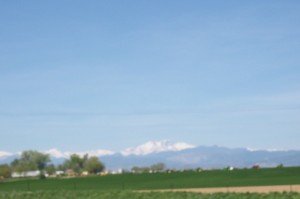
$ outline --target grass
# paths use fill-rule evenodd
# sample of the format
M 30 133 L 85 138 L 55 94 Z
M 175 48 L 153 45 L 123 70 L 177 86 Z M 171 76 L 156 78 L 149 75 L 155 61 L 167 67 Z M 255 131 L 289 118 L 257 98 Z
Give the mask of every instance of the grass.
M 0 183 L 0 191 L 4 192 L 23 191 L 81 191 L 79 190 L 87 191 L 91 190 L 98 191 L 138 190 L 147 189 L 153 190 L 157 189 L 188 188 L 213 187 L 224 187 L 247 186 L 278 185 L 285 185 L 300 184 L 300 167 L 292 167 L 288 168 L 253 169 L 236 170 L 232 171 L 218 170 L 198 172 L 181 172 L 175 173 L 137 174 L 133 174 L 111 175 L 102 177 L 98 176 L 90 177 L 84 177 L 64 179 L 58 179 L 60 178 L 41 180 L 31 179 L 15 180 L 8 182 L 4 182 Z
M 154 193 L 156 192 L 148 193 L 141 193 L 126 191 L 101 192 L 93 191 L 51 191 L 45 192 L 0 192 L 0 199 L 300 199 L 300 194 L 296 193 L 271 193 L 267 194 L 245 193 L 224 193 L 204 194 L 183 192 L 177 193 L 173 192 L 161 193 Z

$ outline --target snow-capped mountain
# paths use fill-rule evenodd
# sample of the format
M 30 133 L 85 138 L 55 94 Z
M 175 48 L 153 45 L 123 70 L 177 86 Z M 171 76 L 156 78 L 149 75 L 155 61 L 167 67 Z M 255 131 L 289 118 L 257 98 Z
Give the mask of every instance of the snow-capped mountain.
M 194 148 L 195 146 L 182 142 L 179 142 L 173 143 L 167 140 L 163 140 L 161 141 L 150 141 L 136 147 L 133 147 L 127 148 L 119 152 L 116 152 L 109 150 L 102 149 L 85 151 L 61 151 L 55 148 L 50 149 L 45 151 L 40 151 L 42 152 L 50 155 L 51 158 L 57 160 L 55 159 L 60 159 L 61 161 L 68 158 L 73 154 L 77 154 L 81 156 L 87 154 L 90 156 L 95 156 L 99 157 L 110 156 L 117 154 L 121 154 L 123 156 L 128 156 L 132 155 L 141 156 L 148 155 L 153 153 L 157 153 L 171 151 L 179 151 L 187 149 Z M 0 163 L 3 162 L 7 162 L 6 160 L 11 158 L 12 157 L 19 157 L 21 153 L 21 152 L 16 153 L 12 153 L 4 151 L 0 151 Z
M 230 148 L 215 146 L 200 146 L 178 151 L 168 151 L 146 154 L 148 155 L 131 155 L 125 156 L 121 154 L 115 154 L 111 156 L 105 156 L 100 159 L 105 163 L 107 168 L 114 169 L 122 168 L 129 169 L 135 166 L 147 166 L 161 162 L 165 163 L 168 168 L 174 168 L 178 169 L 189 168 L 195 168 L 199 167 L 207 169 L 216 168 L 220 169 L 229 166 L 240 168 L 251 167 L 256 164 L 258 164 L 263 167 L 274 167 L 280 164 L 287 166 L 300 166 L 300 151 L 288 150 L 290 151 L 272 151 L 262 150 L 250 151 L 245 148 Z
M 136 147 L 128 148 L 120 152 L 123 156 L 136 155 L 148 155 L 148 154 L 164 152 L 169 151 L 179 151 L 192 148 L 195 148 L 195 146 L 182 142 L 173 143 L 167 140 L 162 140 L 164 141 L 150 141 Z
M 48 154 L 52 157 L 57 158 L 67 158 L 72 154 L 77 154 L 81 156 L 87 154 L 90 156 L 96 156 L 98 157 L 114 155 L 114 154 L 119 153 L 123 155 L 123 156 L 138 155 L 136 156 L 143 155 L 148 155 L 148 154 L 164 152 L 171 151 L 179 151 L 187 149 L 194 148 L 195 146 L 182 142 L 179 142 L 173 143 L 167 140 L 164 140 L 160 141 L 150 141 L 136 147 L 133 147 L 127 148 L 119 152 L 114 152 L 110 150 L 100 149 L 96 150 L 82 151 L 61 151 L 55 148 L 50 149 L 42 152 Z M 21 154 L 20 152 L 18 153 L 12 153 L 4 151 L 0 151 L 0 158 L 5 158 L 14 155 Z
M 13 155 L 14 154 L 4 151 L 0 151 L 0 159 L 4 159 L 5 158 Z
M 43 152 L 49 154 L 54 164 L 59 164 L 66 160 L 70 155 L 75 153 L 82 156 L 86 154 L 99 157 L 104 163 L 107 169 L 121 169 L 119 168 L 129 169 L 135 166 L 147 166 L 161 162 L 165 163 L 168 168 L 194 168 L 198 167 L 207 168 L 223 168 L 227 166 L 232 166 L 241 168 L 246 167 L 250 167 L 257 163 L 264 167 L 272 167 L 281 164 L 288 166 L 300 166 L 300 151 L 294 150 L 262 150 L 246 148 L 229 148 L 217 146 L 200 146 L 196 147 L 186 143 L 180 142 L 174 143 L 164 140 L 162 141 L 151 141 L 138 146 L 125 149 L 119 152 L 115 152 L 108 150 L 95 150 L 76 152 L 64 152 L 57 149 L 51 149 Z M 0 164 L 9 163 L 20 156 L 20 153 L 15 153 L 0 151 Z

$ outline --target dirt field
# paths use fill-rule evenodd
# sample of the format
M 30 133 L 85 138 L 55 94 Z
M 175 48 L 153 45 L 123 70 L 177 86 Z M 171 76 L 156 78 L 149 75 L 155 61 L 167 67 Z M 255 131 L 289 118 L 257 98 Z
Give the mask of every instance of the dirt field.
M 261 193 L 280 192 L 296 192 L 300 193 L 300 185 L 282 185 L 280 186 L 265 186 L 237 187 L 216 188 L 199 188 L 179 189 L 174 189 L 154 190 L 145 190 L 141 192 L 145 192 L 192 192 L 207 193 L 226 192 L 232 192 L 247 193 L 245 192 L 254 193 Z

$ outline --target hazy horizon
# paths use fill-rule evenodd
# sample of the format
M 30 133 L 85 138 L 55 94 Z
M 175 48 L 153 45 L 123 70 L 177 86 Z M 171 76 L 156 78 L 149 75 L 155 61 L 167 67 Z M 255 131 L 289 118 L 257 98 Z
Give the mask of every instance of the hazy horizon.
M 0 160 L 2 159 L 8 158 L 12 156 L 21 155 L 23 151 L 33 150 L 34 151 L 38 151 L 42 153 L 47 154 L 54 158 L 69 158 L 72 154 L 76 154 L 82 157 L 87 154 L 90 156 L 105 157 L 103 156 L 120 155 L 125 156 L 125 157 L 134 155 L 135 156 L 142 156 L 161 153 L 162 152 L 180 152 L 186 150 L 201 148 L 207 148 L 211 150 L 214 148 L 221 148 L 233 150 L 245 150 L 249 152 L 256 152 L 260 151 L 271 152 L 285 152 L 300 151 L 299 149 L 274 149 L 276 148 L 271 149 L 267 149 L 246 147 L 233 147 L 233 148 L 225 146 L 215 145 L 192 145 L 187 143 L 181 142 L 173 142 L 169 140 L 162 140 L 158 141 L 149 141 L 136 146 L 129 146 L 119 151 L 115 151 L 108 149 L 92 149 L 84 151 L 64 151 L 57 148 L 52 148 L 47 150 L 25 149 L 21 151 L 0 151 Z

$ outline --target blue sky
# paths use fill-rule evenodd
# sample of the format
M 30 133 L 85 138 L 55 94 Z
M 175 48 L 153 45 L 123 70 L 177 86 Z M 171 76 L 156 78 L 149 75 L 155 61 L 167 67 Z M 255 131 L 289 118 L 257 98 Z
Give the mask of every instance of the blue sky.
M 219 145 L 231 147 L 271 148 L 286 149 L 299 149 L 300 131 L 300 2 L 296 0 L 284 1 L 241 1 L 237 0 L 189 1 L 158 0 L 102 1 L 36 1 L 0 1 L 0 150 L 15 151 L 30 149 L 44 150 L 54 148 L 65 150 L 83 150 L 100 149 L 119 150 L 151 140 L 166 140 L 185 142 L 195 145 Z

